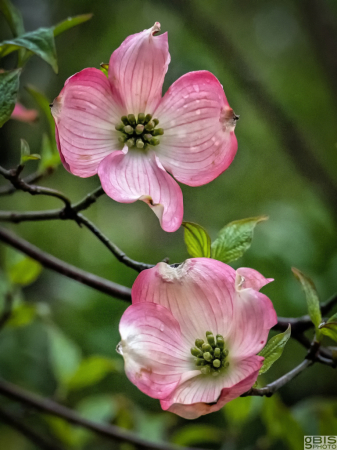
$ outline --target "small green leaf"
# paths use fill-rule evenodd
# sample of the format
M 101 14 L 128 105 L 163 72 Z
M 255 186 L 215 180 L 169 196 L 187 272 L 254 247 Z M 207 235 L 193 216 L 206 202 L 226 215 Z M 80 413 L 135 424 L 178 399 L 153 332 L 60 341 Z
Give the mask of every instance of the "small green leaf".
M 100 69 L 108 78 L 108 72 L 109 64 L 101 63 L 100 65 Z
M 18 327 L 22 327 L 27 325 L 31 323 L 34 319 L 36 315 L 36 305 L 27 303 L 28 302 L 23 302 L 14 308 L 11 315 L 9 321 L 8 319 L 7 325 L 14 328 Z
M 265 358 L 262 366 L 259 372 L 261 374 L 267 372 L 274 362 L 278 360 L 282 354 L 285 346 L 290 337 L 291 333 L 291 328 L 290 323 L 286 331 L 275 336 L 271 338 L 263 349 L 259 352 L 259 356 L 261 356 Z
M 71 390 L 81 389 L 88 386 L 95 384 L 102 380 L 108 373 L 117 371 L 121 371 L 120 361 L 96 355 L 94 355 L 84 359 L 83 359 L 76 371 L 68 381 L 67 384 L 68 389 Z
M 210 258 L 211 248 L 211 240 L 206 230 L 201 226 L 195 223 L 191 222 L 183 222 L 182 224 L 185 229 L 184 234 L 184 238 L 187 248 L 188 253 L 193 257 L 205 257 Z
M 30 154 L 30 150 L 29 145 L 26 140 L 22 139 L 21 140 L 21 156 L 20 163 L 23 164 L 28 161 L 31 160 L 38 160 L 41 158 L 39 154 Z
M 29 51 L 24 58 L 26 59 L 30 56 L 29 52 L 33 53 L 40 57 L 52 66 L 53 70 L 57 73 L 58 71 L 56 51 L 54 39 L 53 28 L 40 28 L 32 32 L 26 33 L 14 39 L 5 41 L 0 44 L 0 57 L 4 57 L 12 52 L 23 48 Z
M 69 381 L 77 370 L 80 364 L 82 357 L 80 348 L 60 330 L 54 326 L 48 326 L 47 331 L 49 339 L 50 356 L 50 360 L 56 379 L 61 386 L 66 386 Z
M 32 283 L 37 279 L 40 274 L 42 270 L 41 264 L 32 259 L 28 257 L 23 257 L 18 261 L 14 263 L 9 262 L 7 265 L 7 270 L 10 281 L 14 284 L 18 284 L 19 285 L 24 286 L 28 285 Z
M 337 313 L 330 318 L 329 318 L 327 322 L 323 323 L 320 324 L 318 328 L 319 328 L 322 333 L 337 342 Z
M 53 27 L 54 38 L 55 37 L 71 28 L 81 24 L 91 19 L 93 15 L 94 14 L 88 13 L 90 14 L 85 14 L 76 16 L 74 17 L 70 17 L 61 22 Z
M 268 219 L 268 216 L 259 216 L 235 221 L 231 222 L 221 229 L 216 240 L 212 243 L 211 250 L 212 258 L 216 259 L 225 263 L 231 262 L 236 260 L 244 254 L 248 250 L 251 245 L 254 229 L 257 224 Z
M 295 268 L 292 268 L 292 272 L 293 272 L 296 278 L 300 282 L 305 294 L 308 308 L 308 312 L 311 320 L 315 326 L 317 333 L 319 334 L 318 328 L 322 321 L 322 317 L 321 314 L 318 294 L 314 284 L 312 280 L 301 272 L 301 271 Z
M 24 33 L 24 28 L 22 16 L 19 10 L 8 0 L 0 0 L 0 11 L 2 12 L 6 19 L 14 36 L 16 37 Z
M 117 406 L 116 402 L 112 396 L 108 394 L 100 394 L 87 397 L 82 400 L 76 405 L 76 409 L 81 415 L 83 417 L 89 420 L 92 420 L 99 423 L 109 422 L 111 420 L 116 416 L 117 412 Z
M 19 80 L 21 69 L 17 69 L 10 71 L 0 73 L 0 129 L 4 124 L 10 117 L 14 109 L 17 98 L 17 95 L 19 87 Z

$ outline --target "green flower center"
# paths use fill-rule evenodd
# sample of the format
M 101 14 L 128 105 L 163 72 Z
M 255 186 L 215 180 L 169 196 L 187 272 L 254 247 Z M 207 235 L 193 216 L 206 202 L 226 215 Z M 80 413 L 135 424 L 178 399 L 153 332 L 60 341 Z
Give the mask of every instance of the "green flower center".
M 191 353 L 195 358 L 195 362 L 196 368 L 200 370 L 203 375 L 211 374 L 214 376 L 218 375 L 230 365 L 227 359 L 228 355 L 228 349 L 226 349 L 224 339 L 222 335 L 217 334 L 215 338 L 212 332 L 208 331 L 206 333 L 206 341 L 202 339 L 196 339 L 195 346 L 191 348 Z
M 132 114 L 121 117 L 121 122 L 115 126 L 115 129 L 120 132 L 119 140 L 122 144 L 126 144 L 130 149 L 135 148 L 145 150 L 148 145 L 156 146 L 160 143 L 160 139 L 158 137 L 164 134 L 164 130 L 161 128 L 156 128 L 160 121 L 156 118 L 152 119 L 152 114 L 139 113 L 137 118 Z

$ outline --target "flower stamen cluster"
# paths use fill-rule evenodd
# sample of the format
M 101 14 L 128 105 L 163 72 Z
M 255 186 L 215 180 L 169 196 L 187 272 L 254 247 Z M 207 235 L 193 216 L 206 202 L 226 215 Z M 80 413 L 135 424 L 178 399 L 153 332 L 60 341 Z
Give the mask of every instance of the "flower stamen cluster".
M 191 353 L 195 358 L 195 363 L 197 368 L 200 369 L 201 373 L 205 375 L 211 374 L 214 376 L 218 376 L 222 370 L 228 368 L 229 364 L 227 360 L 228 353 L 228 349 L 225 348 L 225 344 L 223 336 L 219 334 L 217 334 L 215 339 L 212 332 L 208 331 L 206 333 L 206 342 L 202 339 L 195 339 L 195 347 L 191 347 Z
M 145 150 L 149 144 L 155 146 L 159 145 L 160 141 L 157 136 L 163 135 L 165 131 L 161 128 L 156 128 L 160 121 L 156 118 L 152 119 L 152 114 L 139 113 L 137 119 L 134 114 L 130 114 L 127 116 L 121 116 L 121 122 L 115 126 L 115 129 L 121 133 L 118 139 L 120 143 L 125 144 L 130 148 L 128 149 L 135 148 Z

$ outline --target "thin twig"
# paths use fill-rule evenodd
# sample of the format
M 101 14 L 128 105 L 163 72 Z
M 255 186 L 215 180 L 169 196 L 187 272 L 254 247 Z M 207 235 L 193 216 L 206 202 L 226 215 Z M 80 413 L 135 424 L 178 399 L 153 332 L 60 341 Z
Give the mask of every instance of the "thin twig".
M 116 426 L 99 424 L 88 420 L 80 416 L 72 410 L 61 405 L 49 399 L 43 399 L 24 390 L 14 385 L 3 380 L 0 380 L 0 394 L 24 404 L 39 411 L 59 417 L 75 425 L 83 427 L 108 438 L 121 442 L 127 442 L 134 445 L 137 449 L 148 450 L 181 450 L 184 448 L 161 443 L 152 443 L 138 437 L 134 434 L 121 429 Z M 184 450 L 192 450 L 185 447 Z
M 19 432 L 24 436 L 30 441 L 38 447 L 43 450 L 61 450 L 61 447 L 53 443 L 48 441 L 30 428 L 22 423 L 22 421 L 17 418 L 11 413 L 7 411 L 0 407 L 0 420 L 5 423 Z
M 11 246 L 24 253 L 39 262 L 45 267 L 55 271 L 68 277 L 109 295 L 122 300 L 131 301 L 131 293 L 130 289 L 126 287 L 100 277 L 92 274 L 69 264 L 45 252 L 23 239 L 16 236 L 4 228 L 0 227 L 0 240 L 6 244 Z
M 143 270 L 148 269 L 154 267 L 153 265 L 139 262 L 135 261 L 130 258 L 123 252 L 102 233 L 93 223 L 81 214 L 77 214 L 78 222 L 82 224 L 92 232 L 110 251 L 114 254 L 117 259 L 125 265 L 139 272 Z
M 42 171 L 37 171 L 28 175 L 28 176 L 23 179 L 23 180 L 26 184 L 30 184 L 35 183 L 45 177 L 53 173 L 54 169 L 53 167 L 48 167 L 48 168 L 41 172 Z M 0 187 L 0 196 L 9 195 L 14 193 L 18 191 L 17 190 L 12 184 L 8 184 Z
M 101 187 L 99 187 L 79 202 L 58 210 L 36 211 L 23 212 L 13 211 L 0 211 L 0 221 L 6 221 L 14 223 L 18 223 L 24 221 L 39 221 L 59 219 L 66 220 L 74 220 L 79 224 L 83 224 L 88 229 L 108 248 L 121 263 L 139 272 L 146 269 L 153 267 L 153 265 L 136 261 L 130 258 L 117 246 L 112 242 L 95 225 L 84 216 L 78 213 L 87 208 L 97 200 L 97 198 L 104 194 L 104 192 Z
M 262 388 L 256 389 L 258 388 L 252 388 L 241 396 L 265 396 L 269 397 L 299 374 L 308 367 L 313 364 L 313 361 L 305 359 L 302 363 L 286 374 L 275 381 L 269 384 Z
M 299 332 L 303 332 L 313 327 L 314 326 L 309 316 L 310 315 L 305 315 L 298 318 L 290 318 L 278 317 L 278 323 L 272 329 L 280 331 L 285 331 L 290 323 L 292 329 L 292 333 Z M 337 304 L 337 293 L 334 293 L 325 303 L 321 304 L 321 310 L 322 316 L 327 315 Z
M 10 181 L 16 189 L 24 191 L 29 193 L 32 195 L 42 195 L 51 196 L 59 199 L 63 201 L 66 207 L 67 208 L 71 207 L 71 203 L 69 199 L 62 193 L 56 190 L 26 183 L 19 175 L 22 169 L 22 166 L 20 166 L 16 169 L 7 170 L 0 166 L 0 174 Z

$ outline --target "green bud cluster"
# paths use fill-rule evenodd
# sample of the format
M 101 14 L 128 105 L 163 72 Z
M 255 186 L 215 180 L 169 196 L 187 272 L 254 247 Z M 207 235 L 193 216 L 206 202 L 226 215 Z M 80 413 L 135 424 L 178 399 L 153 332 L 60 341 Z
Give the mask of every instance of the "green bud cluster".
M 161 128 L 156 128 L 160 121 L 156 118 L 152 119 L 152 114 L 139 113 L 137 119 L 134 114 L 130 114 L 127 116 L 121 116 L 121 122 L 115 126 L 115 129 L 120 132 L 119 140 L 122 144 L 126 144 L 129 148 L 146 149 L 148 145 L 155 146 L 160 143 L 158 136 L 164 135 L 164 130 Z
M 195 347 L 191 347 L 191 353 L 195 358 L 196 367 L 200 370 L 203 375 L 211 374 L 214 376 L 220 375 L 221 371 L 225 369 L 229 366 L 229 362 L 227 361 L 228 351 L 225 347 L 225 344 L 223 336 L 218 334 L 215 338 L 211 331 L 206 331 L 206 340 L 200 339 L 195 339 Z

